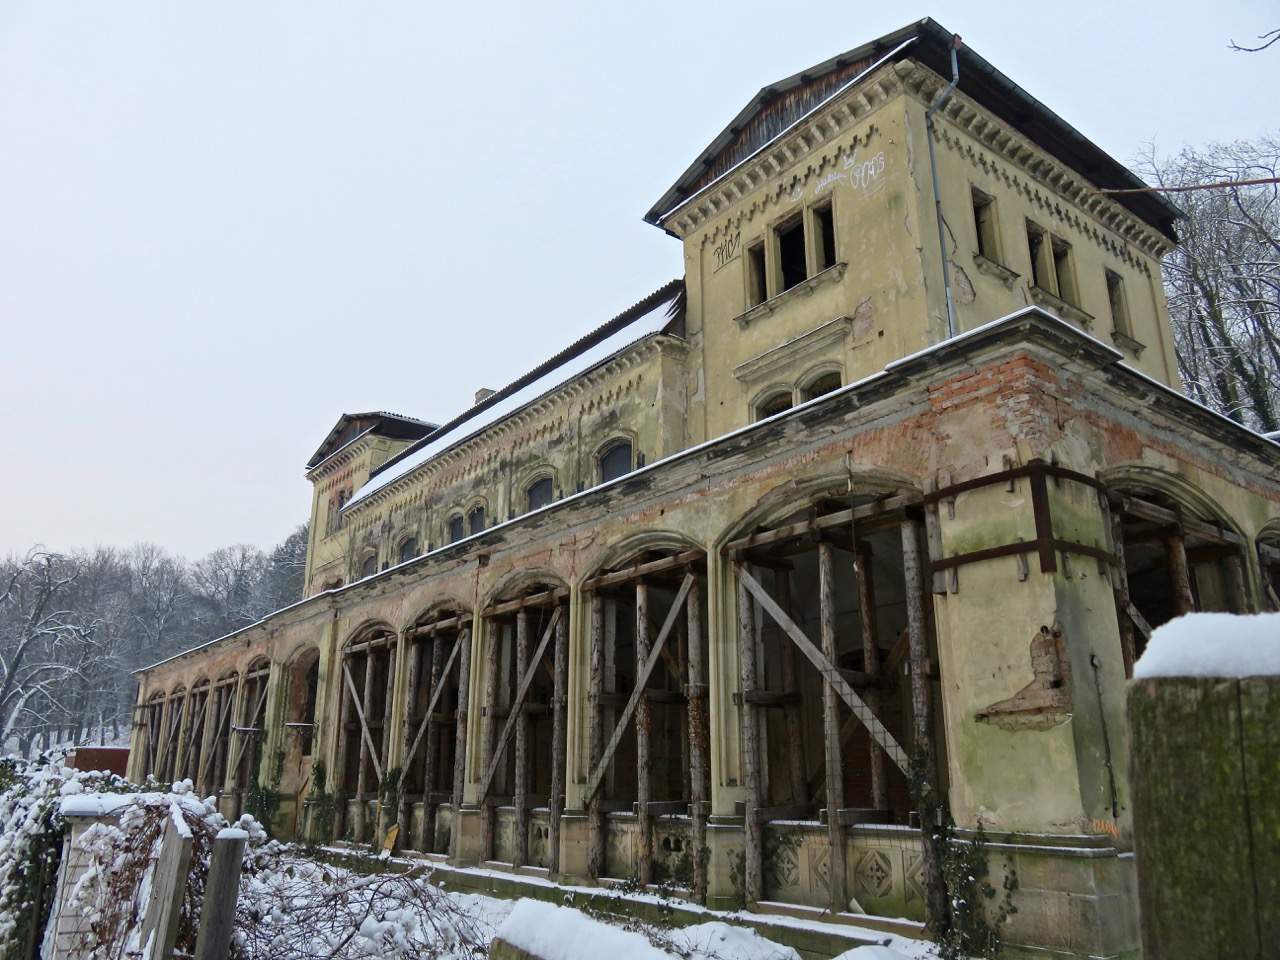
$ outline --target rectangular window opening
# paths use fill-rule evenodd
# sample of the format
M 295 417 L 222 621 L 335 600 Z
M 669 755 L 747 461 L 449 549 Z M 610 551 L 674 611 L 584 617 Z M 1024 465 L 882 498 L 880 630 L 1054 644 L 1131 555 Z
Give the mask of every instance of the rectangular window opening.
M 1056 296 L 1057 292 L 1053 279 L 1052 259 L 1049 254 L 1049 247 L 1044 230 L 1028 220 L 1026 227 L 1031 266 L 1032 281 L 1035 286 Z
M 778 228 L 776 232 L 781 278 L 781 292 L 789 289 L 804 281 L 807 277 L 807 269 L 803 218 L 798 218 Z
M 814 247 L 818 260 L 816 266 L 816 272 L 820 272 L 834 266 L 836 262 L 835 235 L 833 211 L 832 203 L 828 203 L 813 210 L 813 223 L 816 234 Z
M 1056 286 L 1056 293 L 1061 299 L 1073 305 L 1079 306 L 1079 297 L 1075 279 L 1074 264 L 1070 244 L 1054 235 L 1051 239 L 1052 256 Z
M 992 197 L 973 187 L 972 192 L 972 202 L 976 231 L 978 254 L 994 262 L 1001 262 L 998 245 L 994 204 Z
M 748 288 L 748 307 L 755 306 L 767 299 L 766 282 L 765 249 L 763 242 L 759 242 L 747 249 L 746 263 Z
M 1132 329 L 1125 295 L 1123 278 L 1118 274 L 1110 270 L 1105 270 L 1106 282 L 1114 330 L 1128 336 L 1132 336 Z

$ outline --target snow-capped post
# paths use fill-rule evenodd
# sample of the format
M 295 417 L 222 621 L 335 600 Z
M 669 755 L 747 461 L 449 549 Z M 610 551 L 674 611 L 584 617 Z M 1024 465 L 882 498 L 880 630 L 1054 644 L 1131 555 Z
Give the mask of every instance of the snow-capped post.
M 1171 960 L 1210 956 L 1247 957 L 1267 956 L 1280 935 L 1280 709 L 1280 614 L 1245 616 L 1201 612 L 1178 618 L 1155 630 L 1137 665 L 1127 695 L 1131 756 L 1130 774 L 1143 955 Z
M 194 960 L 224 960 L 228 956 L 233 933 L 242 864 L 248 833 L 243 829 L 229 828 L 220 831 L 215 840 L 206 885 Z

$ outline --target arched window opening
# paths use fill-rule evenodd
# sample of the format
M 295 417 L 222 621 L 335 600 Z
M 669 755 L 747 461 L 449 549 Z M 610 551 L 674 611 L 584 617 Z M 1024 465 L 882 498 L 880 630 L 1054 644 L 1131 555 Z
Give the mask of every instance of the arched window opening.
M 784 808 L 786 819 L 816 820 L 821 808 L 840 825 L 828 837 L 830 863 L 843 863 L 846 841 L 843 824 L 851 822 L 913 824 L 918 816 L 908 774 L 914 754 L 924 758 L 924 773 L 946 794 L 945 740 L 940 712 L 930 706 L 942 697 L 936 646 L 928 620 L 923 522 L 903 509 L 883 510 L 882 498 L 870 493 L 857 493 L 807 504 L 767 525 L 747 530 L 724 548 L 735 558 L 737 640 L 744 667 L 741 674 L 746 787 L 749 817 Z M 848 900 L 844 870 L 832 870 L 831 901 L 842 909 Z M 762 887 L 747 894 L 765 900 L 780 893 L 766 875 Z M 748 871 L 759 868 L 763 850 L 748 839 Z M 879 722 L 866 723 L 866 710 Z
M 705 802 L 710 796 L 706 701 L 708 650 L 706 631 L 704 557 L 700 552 L 650 551 L 588 580 L 583 587 L 590 599 L 589 647 L 591 687 L 588 697 L 588 726 L 602 732 L 591 744 L 587 788 L 592 858 L 606 875 L 638 876 L 643 884 L 655 880 L 655 871 L 668 859 L 655 851 L 655 816 L 659 810 L 693 815 L 686 836 L 677 839 L 687 850 L 696 851 L 705 845 Z M 604 814 L 608 809 L 635 809 L 640 841 L 635 847 L 610 841 L 618 828 Z M 705 864 L 692 863 L 695 899 L 705 894 Z M 634 697 L 635 711 L 618 734 L 628 701 Z M 610 755 L 604 748 L 617 736 L 616 747 Z
M 539 865 L 557 872 L 559 823 L 564 800 L 568 633 L 567 589 L 539 583 L 488 607 L 483 614 L 486 630 L 481 647 L 485 717 L 481 738 L 482 749 L 479 798 L 482 812 L 482 859 L 498 859 L 518 865 Z M 548 813 L 533 815 L 530 809 L 546 807 Z M 499 813 L 497 807 L 509 805 L 515 809 Z
M 793 406 L 793 399 L 790 390 L 781 390 L 768 395 L 757 404 L 755 420 L 759 421 L 789 409 Z
M 196 775 L 197 792 L 203 796 L 214 795 L 221 796 L 226 789 L 231 747 L 234 731 L 234 710 L 240 678 L 236 672 L 223 675 L 214 685 L 206 716 L 209 733 L 208 747 L 202 754 L 200 767 Z
M 335 776 L 338 794 L 334 823 L 335 839 L 347 838 L 359 843 L 370 842 L 377 828 L 376 813 L 381 781 L 387 770 L 391 734 L 390 715 L 395 680 L 396 634 L 385 628 L 372 628 L 359 635 L 344 648 L 339 658 L 339 737 Z
M 164 738 L 165 696 L 162 691 L 152 695 L 143 707 L 141 720 L 145 730 L 145 760 L 143 774 L 150 776 L 158 776 Z
M 186 779 L 196 781 L 198 777 L 205 730 L 208 722 L 207 711 L 209 703 L 210 685 L 208 679 L 199 681 L 193 685 L 187 698 L 185 706 L 187 718 L 181 732 L 179 747 L 176 753 L 173 777 L 174 782 Z
M 448 543 L 454 543 L 460 541 L 466 536 L 465 520 L 462 514 L 457 514 L 450 517 L 447 523 Z
M 266 734 L 266 706 L 270 664 L 263 658 L 251 665 L 244 676 L 237 717 L 233 725 L 231 769 L 236 802 L 233 820 L 245 807 L 249 792 L 258 780 L 261 754 Z
M 1274 611 L 1280 611 L 1280 529 L 1266 530 L 1258 539 L 1258 552 L 1264 597 L 1264 606 Z
M 1195 611 L 1250 612 L 1241 537 L 1214 518 L 1199 516 L 1168 494 L 1154 489 L 1126 485 L 1123 490 L 1110 490 L 1113 544 L 1125 568 L 1115 591 L 1122 650 L 1127 676 L 1144 651 L 1151 631 L 1178 616 Z
M 398 561 L 402 563 L 406 562 L 419 555 L 418 539 L 414 536 L 410 536 L 401 542 L 398 552 Z
M 185 689 L 179 685 L 169 696 L 166 703 L 162 739 L 160 744 L 156 775 L 162 785 L 166 786 L 172 783 L 177 764 L 177 756 L 180 745 L 180 735 L 185 718 L 186 696 Z
M 370 554 L 362 560 L 359 571 L 358 579 L 363 579 L 374 575 L 377 571 L 377 558 L 376 554 Z
M 470 510 L 467 515 L 467 525 L 469 534 L 474 535 L 483 532 L 486 526 L 486 513 L 484 505 L 477 505 Z
M 802 391 L 803 400 L 808 401 L 839 389 L 842 385 L 840 372 L 833 371 L 821 375 L 811 381 L 807 387 Z
M 313 648 L 295 658 L 289 669 L 289 698 L 287 714 L 286 731 L 289 735 L 286 745 L 297 761 L 310 757 L 315 739 L 315 715 L 319 684 L 319 651 Z
M 624 476 L 633 470 L 633 454 L 631 441 L 623 439 L 613 442 L 604 450 L 599 458 L 599 466 L 601 482 L 608 482 Z
M 529 511 L 537 510 L 550 504 L 554 497 L 553 481 L 550 476 L 543 476 L 529 484 L 526 489 L 527 507 Z
M 401 757 L 404 773 L 397 816 L 399 841 L 404 848 L 426 853 L 446 853 L 462 796 L 466 729 L 466 690 L 471 659 L 471 613 L 445 608 L 423 618 L 409 631 L 408 696 Z

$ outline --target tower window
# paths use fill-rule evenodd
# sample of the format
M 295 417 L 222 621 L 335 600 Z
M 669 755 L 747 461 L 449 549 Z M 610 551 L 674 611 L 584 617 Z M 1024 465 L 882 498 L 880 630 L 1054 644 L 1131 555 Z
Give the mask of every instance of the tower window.
M 1074 305 L 1079 306 L 1079 297 L 1075 277 L 1074 261 L 1070 244 L 1054 235 L 1051 239 L 1051 247 L 1055 278 L 1058 296 L 1063 300 Z
M 807 278 L 807 269 L 803 218 L 798 217 L 779 227 L 776 232 L 781 278 L 781 292 L 792 288 Z
M 763 242 L 759 242 L 748 248 L 745 260 L 747 275 L 747 307 L 754 306 L 764 301 L 767 297 L 765 247 Z
M 418 542 L 416 537 L 407 537 L 401 544 L 398 553 L 398 560 L 402 563 L 407 561 L 418 555 Z
M 377 557 L 374 553 L 365 558 L 362 562 L 360 570 L 360 578 L 362 579 L 374 575 L 377 571 Z
M 998 240 L 998 234 L 994 202 L 993 197 L 975 188 L 971 192 L 977 242 L 977 251 L 979 255 L 994 262 L 1001 262 Z
M 467 515 L 467 524 L 469 533 L 474 535 L 484 531 L 486 523 L 486 513 L 484 505 L 477 505 L 471 509 Z
M 1056 284 L 1054 280 L 1054 266 L 1050 251 L 1048 238 L 1044 230 L 1034 223 L 1027 221 L 1026 228 L 1031 265 L 1032 281 L 1035 286 L 1057 296 Z
M 807 401 L 839 389 L 842 384 L 840 373 L 834 371 L 829 373 L 823 374 L 813 380 L 803 391 L 803 399 Z
M 1105 273 L 1107 289 L 1114 330 L 1128 336 L 1132 336 L 1132 327 L 1127 305 L 1123 279 L 1119 274 L 1107 269 Z
M 815 234 L 814 243 L 814 248 L 817 258 L 816 273 L 834 266 L 836 259 L 834 218 L 832 204 L 829 202 L 824 205 L 813 210 L 812 219 Z
M 757 404 L 755 420 L 762 420 L 793 407 L 793 399 L 790 390 L 780 390 L 767 396 Z

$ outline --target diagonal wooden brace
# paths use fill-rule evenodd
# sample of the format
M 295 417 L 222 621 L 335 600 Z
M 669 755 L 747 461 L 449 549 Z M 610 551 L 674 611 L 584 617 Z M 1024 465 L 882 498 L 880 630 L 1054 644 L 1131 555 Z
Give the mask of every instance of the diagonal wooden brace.
M 378 751 L 374 745 L 362 705 L 362 699 L 357 692 L 348 664 L 344 659 L 342 666 L 344 678 L 360 723 L 362 736 L 376 772 L 379 784 L 383 781 L 383 774 Z M 367 657 L 365 666 L 366 672 L 371 668 L 371 661 Z
M 525 699 L 535 677 L 538 667 L 553 635 L 563 609 L 558 604 L 545 629 L 538 646 L 520 682 L 515 698 L 512 702 L 498 742 L 495 747 L 479 791 L 479 800 L 482 804 L 487 796 L 497 769 L 515 729 L 515 724 L 519 720 Z
M 637 678 L 632 692 L 598 764 L 590 775 L 584 800 L 590 802 L 599 790 L 607 770 L 645 690 L 648 682 L 663 652 L 665 641 L 678 620 L 687 597 L 695 581 L 694 573 L 688 573 L 684 578 L 660 631 L 654 642 L 643 670 Z
M 401 765 L 400 781 L 402 782 L 411 765 L 443 692 L 447 688 L 450 671 L 461 650 L 464 639 L 465 629 L 457 637 L 440 675 L 437 687 L 432 693 L 424 715 L 413 741 Z
M 237 739 L 235 761 L 231 766 L 231 770 L 237 770 L 242 759 L 247 743 L 247 737 L 242 733 Z M 264 682 L 262 691 L 253 712 L 249 717 L 249 722 L 252 726 L 263 707 L 267 697 L 268 685 Z M 254 772 L 250 771 L 247 777 L 252 778 Z
M 819 671 L 824 679 L 847 704 L 855 717 L 866 727 L 874 742 L 878 744 L 910 780 L 909 760 L 907 754 L 892 735 L 876 717 L 870 708 L 849 685 L 840 672 L 813 643 L 804 632 L 781 608 L 765 589 L 741 564 L 737 570 L 744 585 L 756 600 L 792 640 Z

